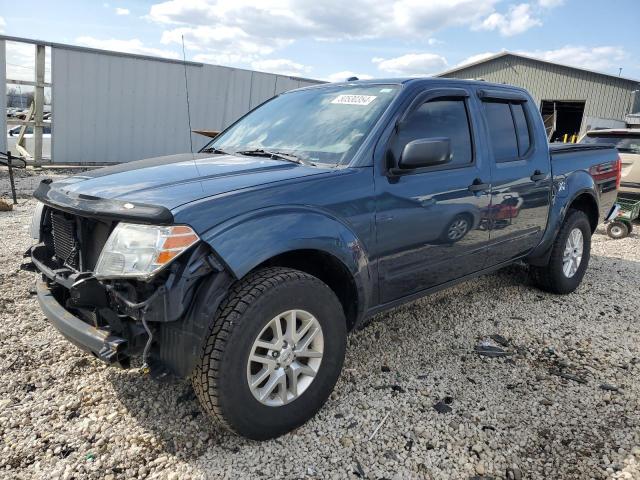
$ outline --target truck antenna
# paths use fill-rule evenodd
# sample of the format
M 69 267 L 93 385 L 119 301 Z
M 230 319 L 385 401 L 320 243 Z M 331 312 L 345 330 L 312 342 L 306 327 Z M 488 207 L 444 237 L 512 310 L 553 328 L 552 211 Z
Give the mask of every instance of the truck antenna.
M 184 39 L 184 35 L 181 35 L 182 42 L 183 62 L 185 83 L 186 99 L 187 112 L 188 120 L 188 130 L 190 146 L 190 151 L 193 157 L 193 152 L 192 131 L 190 113 L 189 91 L 188 89 L 187 68 L 185 48 Z

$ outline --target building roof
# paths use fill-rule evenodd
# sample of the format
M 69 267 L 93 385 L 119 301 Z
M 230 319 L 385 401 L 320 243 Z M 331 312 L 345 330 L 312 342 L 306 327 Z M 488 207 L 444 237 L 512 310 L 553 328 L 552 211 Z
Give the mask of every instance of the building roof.
M 640 83 L 640 80 L 631 78 L 614 75 L 596 71 L 553 62 L 530 56 L 503 50 L 502 52 L 495 54 L 477 61 L 458 66 L 435 75 L 437 77 L 444 77 L 450 74 L 464 70 L 471 67 L 492 61 L 500 58 L 509 56 L 522 58 L 544 64 L 558 66 L 574 70 L 576 70 L 607 77 L 636 83 Z
M 101 49 L 61 43 L 40 40 L 28 38 L 18 37 L 0 34 L 0 41 L 4 41 L 48 46 L 47 47 L 98 54 L 133 58 L 163 62 L 167 63 L 184 64 L 192 66 L 202 67 L 205 65 L 228 68 L 236 70 L 249 71 L 279 76 L 301 81 L 323 83 L 321 80 L 314 79 L 296 76 L 279 74 L 270 72 L 266 72 L 237 67 L 231 67 L 215 64 L 205 64 L 200 62 L 180 60 L 181 59 L 163 57 L 143 54 L 129 53 L 125 52 Z

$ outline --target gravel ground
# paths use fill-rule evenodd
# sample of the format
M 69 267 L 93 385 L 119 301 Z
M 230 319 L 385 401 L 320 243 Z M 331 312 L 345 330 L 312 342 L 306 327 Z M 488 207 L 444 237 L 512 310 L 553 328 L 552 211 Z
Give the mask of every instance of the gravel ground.
M 16 196 L 21 199 L 30 199 L 33 192 L 38 186 L 41 180 L 48 178 L 55 180 L 60 179 L 73 174 L 78 174 L 88 169 L 85 168 L 72 167 L 66 168 L 61 167 L 49 168 L 37 168 L 29 167 L 25 169 L 15 168 L 13 169 L 16 192 Z M 0 166 L 0 199 L 7 200 L 11 198 L 11 189 L 8 171 L 6 166 Z
M 544 294 L 529 285 L 525 267 L 514 267 L 480 278 L 376 317 L 368 327 L 351 335 L 344 372 L 329 402 L 316 417 L 295 432 L 262 444 L 236 437 L 209 423 L 200 410 L 188 382 L 157 383 L 136 371 L 107 368 L 69 344 L 45 320 L 32 294 L 33 274 L 20 271 L 21 255 L 29 245 L 27 226 L 35 202 L 27 201 L 10 212 L 0 212 L 0 408 L 0 477 L 9 478 L 317 478 L 512 478 L 640 478 L 640 328 L 638 321 L 640 306 L 640 235 L 614 242 L 600 232 L 594 236 L 591 265 L 580 289 L 569 297 Z M 507 355 L 495 358 L 479 355 L 474 349 L 488 345 L 499 346 Z

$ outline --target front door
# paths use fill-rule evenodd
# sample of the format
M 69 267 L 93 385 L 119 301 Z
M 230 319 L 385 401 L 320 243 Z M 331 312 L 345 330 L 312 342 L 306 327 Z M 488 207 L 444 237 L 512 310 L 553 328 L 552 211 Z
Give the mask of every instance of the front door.
M 412 106 L 403 120 L 399 122 L 386 147 L 388 165 L 398 165 L 404 146 L 413 140 L 429 138 L 450 139 L 451 159 L 446 164 L 409 171 L 394 169 L 395 176 L 383 171 L 376 179 L 376 218 L 380 295 L 381 303 L 386 303 L 481 269 L 485 262 L 485 250 L 490 236 L 483 218 L 489 205 L 489 165 L 478 157 L 473 139 L 476 135 L 469 113 L 469 96 L 465 90 L 457 88 L 432 91 Z
M 484 96 L 481 104 L 488 132 L 490 155 L 493 162 L 491 179 L 492 189 L 491 195 L 492 199 L 487 219 L 490 230 L 490 247 L 487 260 L 487 266 L 499 264 L 520 256 L 528 252 L 539 243 L 546 227 L 550 202 L 551 179 L 548 147 L 542 131 L 534 133 L 533 115 L 537 113 L 526 97 L 516 98 L 511 90 L 508 98 L 500 98 L 500 90 Z

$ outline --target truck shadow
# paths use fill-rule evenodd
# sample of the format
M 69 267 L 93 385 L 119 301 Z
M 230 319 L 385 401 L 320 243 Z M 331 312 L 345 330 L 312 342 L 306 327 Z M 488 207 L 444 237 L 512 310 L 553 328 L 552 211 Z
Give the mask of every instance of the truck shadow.
M 464 395 L 463 391 L 450 392 L 447 388 L 447 377 L 452 376 L 450 382 L 455 384 L 455 375 L 448 371 L 447 364 L 457 365 L 461 356 L 468 355 L 471 364 L 479 359 L 472 353 L 478 339 L 500 329 L 502 320 L 496 318 L 495 312 L 503 310 L 514 312 L 510 321 L 515 322 L 527 320 L 528 305 L 541 311 L 559 302 L 570 307 L 572 302 L 585 295 L 601 297 L 624 304 L 622 296 L 628 286 L 640 273 L 640 263 L 613 257 L 594 255 L 583 284 L 574 296 L 562 297 L 541 292 L 530 284 L 527 267 L 514 265 L 487 276 L 481 277 L 374 317 L 367 327 L 351 335 L 343 374 L 331 399 L 315 418 L 299 429 L 301 434 L 294 433 L 273 441 L 258 443 L 238 437 L 211 422 L 201 410 L 189 381 L 155 381 L 133 369 L 128 371 L 110 370 L 107 375 L 120 401 L 141 427 L 155 437 L 162 451 L 186 459 L 196 459 L 204 455 L 232 455 L 243 448 L 259 452 L 273 448 L 281 449 L 283 444 L 303 442 L 300 436 L 327 429 L 317 427 L 324 422 L 337 422 L 338 437 L 350 428 L 348 424 L 358 420 L 358 405 L 372 395 L 387 395 L 385 389 L 389 380 L 380 368 L 383 364 L 395 369 L 397 359 L 401 357 L 403 363 L 423 370 L 426 377 L 437 371 L 440 380 L 432 393 L 434 397 L 441 395 Z M 425 361 L 424 352 L 411 347 L 418 341 L 434 347 L 442 356 L 437 362 Z M 414 383 L 421 375 L 414 375 L 392 394 L 420 396 Z M 529 358 L 526 375 L 531 375 L 531 368 L 547 374 L 550 366 L 542 363 L 538 366 Z M 484 368 L 503 368 L 504 363 L 485 363 Z M 511 414 L 517 417 L 521 408 L 514 402 Z M 471 406 L 468 415 L 482 415 L 483 408 L 476 412 Z M 379 349 L 382 341 L 388 351 L 381 357 Z M 504 388 L 490 383 L 481 388 Z M 537 328 L 554 328 L 543 322 Z M 547 334 L 542 329 L 539 333 L 543 338 Z

